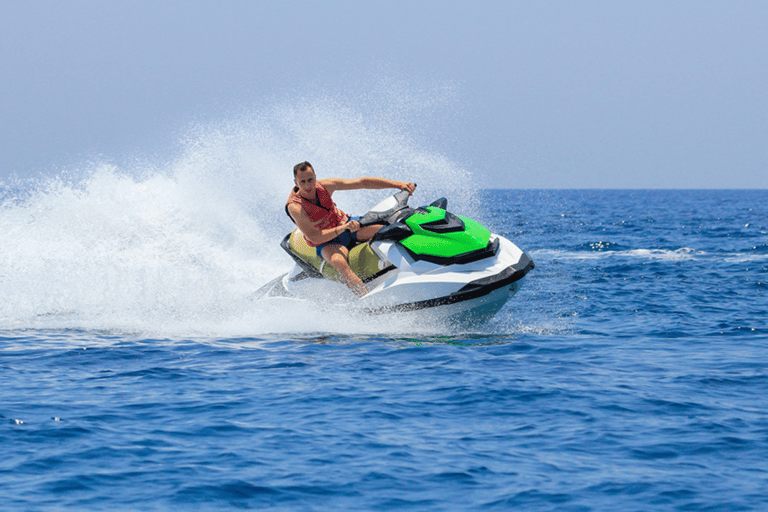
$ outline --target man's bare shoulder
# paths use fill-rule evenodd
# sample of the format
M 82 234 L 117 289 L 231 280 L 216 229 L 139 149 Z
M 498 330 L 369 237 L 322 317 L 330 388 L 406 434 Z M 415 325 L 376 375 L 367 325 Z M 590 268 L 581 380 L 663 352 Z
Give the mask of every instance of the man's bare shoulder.
M 288 212 L 289 214 L 297 224 L 305 219 L 306 216 L 304 210 L 300 204 L 296 203 L 292 203 L 287 205 Z

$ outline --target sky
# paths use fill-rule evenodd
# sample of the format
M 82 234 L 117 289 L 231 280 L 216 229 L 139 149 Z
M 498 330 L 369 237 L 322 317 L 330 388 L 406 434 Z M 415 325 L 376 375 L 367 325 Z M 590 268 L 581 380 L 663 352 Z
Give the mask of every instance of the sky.
M 169 152 L 189 124 L 223 119 L 279 99 L 289 102 L 309 94 L 339 93 L 351 98 L 391 82 L 421 97 L 435 96 L 440 111 L 423 119 L 424 144 L 471 170 L 485 188 L 768 188 L 768 1 L 622 1 L 288 0 L 134 0 L 130 2 L 0 0 L 0 180 L 49 174 L 92 158 Z

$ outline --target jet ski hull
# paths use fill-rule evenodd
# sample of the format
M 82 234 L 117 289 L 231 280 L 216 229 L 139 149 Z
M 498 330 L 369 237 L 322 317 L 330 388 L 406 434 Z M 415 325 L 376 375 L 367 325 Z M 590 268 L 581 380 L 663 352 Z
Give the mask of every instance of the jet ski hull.
M 482 321 L 494 316 L 518 290 L 527 273 L 534 268 L 534 263 L 523 251 L 506 238 L 492 233 L 471 219 L 450 214 L 444 210 L 445 202 L 418 209 L 407 208 L 407 193 L 400 193 L 381 203 L 387 207 L 372 210 L 365 216 L 374 216 L 374 221 L 386 225 L 371 241 L 353 247 L 349 253 L 349 266 L 362 279 L 369 293 L 358 299 L 342 284 L 336 271 L 318 256 L 314 248 L 309 247 L 298 229 L 286 236 L 281 245 L 296 263 L 291 271 L 262 287 L 257 294 L 263 296 L 302 298 L 320 303 L 343 305 L 368 315 L 430 313 L 430 317 L 451 321 L 468 322 Z M 440 244 L 447 245 L 448 251 L 433 249 Z M 451 250 L 461 244 L 461 250 L 451 254 Z
M 343 284 L 313 275 L 303 266 L 296 264 L 290 272 L 273 280 L 262 288 L 258 294 L 265 296 L 304 298 L 318 302 L 344 304 L 366 314 L 375 315 L 431 311 L 430 315 L 446 320 L 464 323 L 483 321 L 493 317 L 519 289 L 527 273 L 535 267 L 533 261 L 512 243 L 499 236 L 501 250 L 492 260 L 448 267 L 419 262 L 399 262 L 407 270 L 393 266 L 386 267 L 387 271 L 368 279 L 366 284 L 370 292 L 360 299 L 354 298 Z

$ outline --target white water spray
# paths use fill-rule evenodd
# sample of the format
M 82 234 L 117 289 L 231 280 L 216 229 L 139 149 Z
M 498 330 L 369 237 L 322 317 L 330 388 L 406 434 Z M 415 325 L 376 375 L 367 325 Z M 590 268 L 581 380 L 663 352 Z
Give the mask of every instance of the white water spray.
M 169 163 L 149 164 L 129 168 L 97 163 L 78 170 L 79 179 L 67 179 L 64 174 L 6 197 L 0 211 L 0 325 L 7 329 L 69 328 L 179 335 L 233 336 L 293 332 L 398 332 L 409 327 L 346 316 L 343 311 L 326 311 L 314 305 L 252 300 L 251 295 L 265 282 L 288 269 L 292 263 L 277 244 L 292 227 L 282 208 L 292 183 L 292 165 L 303 160 L 311 161 L 320 177 L 356 177 L 376 175 L 419 183 L 413 204 L 427 204 L 440 195 L 448 195 L 455 210 L 472 211 L 472 184 L 468 172 L 438 153 L 419 147 L 409 131 L 414 119 L 399 119 L 390 110 L 380 116 L 369 116 L 334 101 L 325 99 L 280 105 L 234 121 L 197 127 L 182 144 L 181 154 Z M 385 195 L 386 191 L 357 191 L 336 194 L 334 198 L 345 211 L 359 215 Z

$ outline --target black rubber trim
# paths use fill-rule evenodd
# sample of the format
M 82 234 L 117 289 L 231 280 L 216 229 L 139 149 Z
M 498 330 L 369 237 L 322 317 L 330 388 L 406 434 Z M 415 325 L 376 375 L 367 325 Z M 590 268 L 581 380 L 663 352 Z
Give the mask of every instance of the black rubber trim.
M 447 296 L 431 299 L 381 308 L 367 308 L 365 313 L 374 314 L 414 311 L 434 307 L 458 303 L 485 296 L 498 289 L 512 284 L 520 280 L 535 267 L 534 262 L 524 253 L 519 262 L 505 269 L 497 275 L 472 281 L 457 291 Z
M 310 264 L 304 261 L 290 250 L 289 242 L 291 234 L 289 232 L 282 241 L 280 245 L 308 275 L 305 277 L 319 278 L 323 278 L 322 274 Z M 294 281 L 304 279 L 301 274 L 292 280 Z
M 465 264 L 484 259 L 496 255 L 499 249 L 499 239 L 497 238 L 488 242 L 488 245 L 484 248 L 451 257 L 442 257 L 438 256 L 417 254 L 403 246 L 411 257 L 416 261 L 422 260 L 440 265 Z
M 396 269 L 395 265 L 391 265 L 370 276 L 362 280 L 363 283 L 367 283 L 372 281 L 391 271 Z
M 416 210 L 410 207 L 406 207 L 395 212 L 388 218 L 386 222 L 391 225 L 392 224 L 404 222 L 404 220 L 408 218 L 414 214 Z
M 292 282 L 298 282 L 306 279 L 313 278 L 317 278 L 328 279 L 323 276 L 319 274 L 317 275 L 311 275 L 303 270 L 298 275 L 288 279 Z M 368 283 L 397 268 L 393 265 L 391 265 L 378 272 L 362 280 L 363 283 Z
M 445 233 L 461 232 L 465 230 L 465 224 L 460 218 L 453 214 L 446 212 L 446 216 L 442 219 L 421 224 L 420 227 L 424 230 L 440 234 Z
M 398 222 L 381 228 L 371 239 L 371 242 L 385 240 L 400 241 L 414 234 L 413 231 L 406 224 Z

